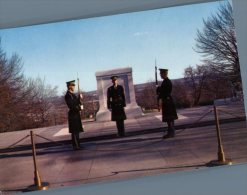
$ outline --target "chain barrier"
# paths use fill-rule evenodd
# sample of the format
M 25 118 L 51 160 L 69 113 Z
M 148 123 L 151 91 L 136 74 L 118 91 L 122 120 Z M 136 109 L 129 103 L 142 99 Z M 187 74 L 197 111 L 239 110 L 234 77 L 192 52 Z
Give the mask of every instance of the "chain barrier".
M 29 137 L 30 137 L 30 135 L 26 135 L 26 136 L 20 139 L 6 148 L 3 149 L 8 149 L 14 147 L 12 146 L 16 146 L 16 145 Z
M 55 143 L 54 144 L 63 146 L 67 144 L 60 143 L 57 141 L 55 141 L 51 139 L 45 137 L 37 134 L 35 134 L 36 136 L 43 139 L 51 142 L 51 143 Z
M 217 110 L 224 113 L 232 116 L 236 118 L 237 119 L 243 119 L 243 117 L 238 116 L 223 109 L 221 109 L 217 108 Z
M 209 114 L 214 110 L 210 109 L 209 108 L 208 112 L 207 112 L 202 116 L 194 122 L 191 124 L 185 127 L 180 130 L 178 130 L 179 132 L 175 134 L 179 134 L 185 131 L 185 130 L 190 128 L 194 126 Z
M 83 148 L 83 150 L 94 151 L 100 151 L 104 152 L 115 151 L 125 151 L 137 149 L 145 147 L 150 148 L 147 146 L 152 146 L 162 142 L 164 141 L 164 139 L 158 138 L 158 141 L 154 141 L 147 144 L 143 144 L 138 146 L 128 148 L 118 149 L 112 150 L 114 149 L 98 149 L 98 145 L 96 145 L 96 149 Z M 38 137 L 56 145 L 64 146 L 67 144 L 60 143 L 51 139 L 45 137 L 37 134 L 32 134 L 32 132 L 31 131 L 32 136 L 28 135 L 18 140 L 6 148 L 3 149 L 8 149 L 13 147 L 15 146 L 24 140 L 30 137 L 31 137 L 33 148 L 33 152 L 35 155 L 33 154 L 33 157 L 37 156 L 36 155 L 35 150 L 35 146 L 33 142 L 33 135 L 37 136 Z M 177 133 L 175 134 L 179 134 L 190 128 L 194 126 L 198 123 L 209 114 L 214 110 L 212 109 L 210 109 L 205 113 L 198 119 L 191 124 L 187 126 L 182 129 Z M 35 183 L 34 185 L 30 186 L 31 188 L 35 187 L 36 190 L 44 190 L 48 189 L 48 184 L 47 186 L 43 186 L 43 184 L 46 184 L 46 182 L 42 182 L 41 184 L 41 180 L 40 177 L 34 178 L 36 178 Z M 226 111 L 222 109 L 217 109 L 220 111 L 226 114 L 233 116 L 238 119 L 243 119 L 243 117 L 238 116 L 230 112 Z M 209 163 L 213 162 L 213 163 L 217 162 L 218 164 L 221 163 L 225 164 L 229 162 L 225 161 L 215 160 L 217 161 L 212 161 Z M 114 172 L 112 173 L 117 174 L 125 172 L 130 172 L 128 171 L 117 171 L 119 172 Z M 145 171 L 141 169 L 139 170 L 132 170 L 135 171 Z M 203 165 L 195 166 L 197 167 L 201 166 L 205 166 L 204 163 Z M 2 191 L 0 191 L 0 195 L 2 194 Z M 34 159 L 34 164 L 36 164 L 35 160 Z M 194 166 L 192 165 L 188 165 L 192 167 Z M 177 166 L 177 168 L 180 168 L 180 166 Z M 38 171 L 36 171 L 38 176 Z M 36 180 L 38 181 L 40 182 L 36 182 Z M 231 163 L 230 161 L 229 165 Z M 89 178 L 85 179 L 88 180 L 88 179 Z
M 94 150 L 96 149 L 91 149 L 83 148 L 83 150 L 98 151 L 118 151 L 124 151 L 146 147 L 153 145 L 155 145 L 164 141 L 164 140 L 165 139 L 161 138 L 157 141 L 155 141 L 148 144 L 140 145 L 133 147 L 129 148 L 125 148 L 116 150 L 110 149 L 100 149 Z M 209 114 L 214 110 L 211 108 L 209 109 L 208 109 L 206 113 L 205 113 L 198 119 L 194 122 L 192 124 L 188 125 L 180 130 L 176 130 L 176 135 L 180 134 L 186 130 L 193 127 L 197 124 Z M 45 137 L 38 134 L 34 134 L 38 137 L 55 144 L 55 145 L 64 146 L 68 144 L 66 144 L 60 143 L 51 139 Z M 27 135 L 11 145 L 6 148 L 1 148 L 3 149 L 7 149 L 11 148 L 15 146 L 22 141 L 31 136 L 29 135 Z M 238 116 L 222 109 L 217 109 L 222 112 L 230 115 L 233 116 L 238 119 L 242 119 L 243 117 Z

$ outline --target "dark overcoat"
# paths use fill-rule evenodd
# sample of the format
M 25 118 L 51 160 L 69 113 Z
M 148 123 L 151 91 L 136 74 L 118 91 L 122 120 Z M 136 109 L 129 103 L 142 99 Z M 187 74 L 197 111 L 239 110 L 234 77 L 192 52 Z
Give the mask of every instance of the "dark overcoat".
M 178 118 L 175 105 L 173 99 L 171 95 L 172 89 L 172 83 L 169 78 L 165 78 L 167 79 L 164 79 L 160 87 L 158 87 L 157 91 L 159 99 L 162 99 L 162 120 L 163 122 L 167 122 L 172 121 L 178 119 Z
M 83 132 L 83 128 L 82 125 L 80 112 L 81 110 L 81 105 L 80 98 L 75 95 L 76 94 L 69 92 L 71 91 L 67 91 L 66 95 L 65 96 L 65 100 L 67 105 L 69 109 L 68 116 L 69 132 L 72 133 L 74 133 Z
M 109 87 L 107 91 L 107 107 L 112 110 L 111 115 L 111 120 L 114 121 L 122 120 L 126 120 L 126 115 L 124 109 L 126 106 L 125 96 L 124 89 L 121 85 L 117 85 L 117 87 L 114 87 L 114 85 L 110 87 Z

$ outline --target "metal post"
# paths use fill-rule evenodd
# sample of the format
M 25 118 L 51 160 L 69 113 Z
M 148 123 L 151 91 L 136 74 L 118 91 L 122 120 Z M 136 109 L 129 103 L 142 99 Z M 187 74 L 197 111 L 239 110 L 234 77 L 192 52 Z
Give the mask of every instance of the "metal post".
M 35 144 L 34 135 L 33 131 L 30 131 L 32 147 L 32 152 L 34 167 L 34 185 L 28 187 L 28 191 L 45 190 L 47 190 L 49 185 L 50 184 L 46 182 L 42 182 L 39 174 L 37 166 L 36 153 L 36 149 Z
M 33 161 L 34 165 L 34 182 L 37 186 L 41 186 L 41 181 L 38 170 L 37 169 L 36 154 L 36 149 L 34 141 L 34 138 L 33 131 L 30 132 L 31 136 L 32 150 Z
M 219 121 L 217 109 L 215 105 L 213 106 L 214 108 L 214 113 L 216 129 L 217 134 L 218 150 L 218 159 L 216 160 L 211 161 L 208 163 L 206 164 L 209 166 L 215 166 L 226 165 L 230 165 L 233 163 L 229 160 L 230 159 L 226 160 L 224 152 L 222 143 L 221 136 Z
M 221 134 L 219 124 L 218 114 L 216 106 L 214 104 L 214 114 L 215 118 L 216 130 L 217 134 L 218 148 L 218 160 L 223 162 L 225 161 L 225 157 L 224 153 L 223 148 L 221 137 Z

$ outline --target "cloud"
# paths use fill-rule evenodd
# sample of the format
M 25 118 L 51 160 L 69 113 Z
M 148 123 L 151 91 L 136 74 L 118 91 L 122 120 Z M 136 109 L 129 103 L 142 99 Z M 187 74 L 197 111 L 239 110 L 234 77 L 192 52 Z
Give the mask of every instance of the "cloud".
M 143 31 L 145 32 L 136 32 L 132 35 L 137 36 L 143 36 L 149 34 L 149 32 L 147 31 Z

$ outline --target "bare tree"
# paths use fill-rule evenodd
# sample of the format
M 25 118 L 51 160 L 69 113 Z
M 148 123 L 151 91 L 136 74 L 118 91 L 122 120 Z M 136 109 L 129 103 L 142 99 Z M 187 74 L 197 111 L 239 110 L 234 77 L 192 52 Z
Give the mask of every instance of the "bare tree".
M 82 112 L 83 112 L 83 117 L 85 118 L 89 118 L 93 117 L 94 118 L 99 108 L 98 96 L 99 95 L 95 94 L 86 93 L 84 91 L 83 95 L 84 97 L 83 102 L 84 108 Z
M 186 82 L 190 89 L 192 98 L 193 100 L 193 106 L 197 106 L 198 105 L 204 88 L 208 77 L 208 67 L 203 65 L 197 65 L 195 68 L 191 66 L 185 69 L 184 76 Z
M 32 93 L 35 98 L 33 98 L 33 100 L 29 102 L 29 104 L 31 103 L 30 115 L 31 117 L 38 127 L 50 125 L 49 121 L 53 118 L 54 110 L 53 102 L 53 98 L 57 96 L 57 87 L 53 87 L 50 85 L 46 83 L 45 79 L 37 78 L 33 80 L 32 79 L 32 84 L 33 82 L 34 86 Z
M 157 109 L 157 105 L 156 90 L 155 82 L 153 81 L 148 81 L 140 92 L 136 94 L 136 96 L 137 104 L 143 108 L 147 110 L 150 110 Z
M 221 74 L 225 74 L 230 78 L 232 83 L 241 82 L 239 59 L 237 47 L 236 36 L 233 15 L 233 10 L 231 5 L 228 1 L 227 3 L 221 5 L 218 10 L 218 13 L 213 15 L 208 18 L 203 20 L 204 28 L 197 31 L 196 46 L 195 50 L 199 53 L 203 54 L 204 62 L 205 63 L 211 66 L 212 70 Z
M 23 89 L 25 81 L 25 80 L 24 76 L 22 72 L 22 66 L 21 59 L 18 55 L 14 54 L 9 58 L 6 57 L 6 54 L 1 47 L 1 41 L 0 44 L 0 98 L 0 114 L 1 112 L 0 119 L 0 132 L 8 131 L 17 129 L 21 126 L 18 122 L 19 119 L 20 121 L 20 114 L 19 109 L 21 106 L 21 104 L 18 104 L 19 100 L 28 92 L 24 90 Z
M 188 87 L 183 81 L 179 79 L 180 80 L 175 80 L 173 81 L 173 85 L 172 96 L 176 105 L 177 108 L 181 108 L 190 107 L 192 103 L 191 101 L 189 88 Z
M 16 53 L 9 58 L 8 59 L 6 54 L 1 47 L 1 41 L 0 43 L 0 114 L 0 132 L 12 131 L 48 125 L 48 123 L 50 116 L 49 116 L 52 106 L 51 98 L 53 98 L 56 94 L 56 87 L 53 87 L 45 83 L 45 81 L 39 78 L 35 79 L 25 78 L 23 71 L 22 60 Z
M 219 99 L 231 97 L 233 96 L 233 89 L 232 84 L 230 78 L 226 76 L 227 75 L 220 73 L 212 71 L 214 70 L 209 69 L 208 76 L 206 83 L 204 87 L 204 94 L 210 98 L 211 99 Z
M 201 104 L 207 104 L 211 102 L 212 103 L 215 99 L 228 98 L 233 96 L 233 91 L 230 78 L 226 76 L 226 75 L 222 73 L 216 72 L 210 66 L 206 64 L 207 65 L 198 65 L 194 67 L 189 66 L 189 67 L 185 69 L 184 77 L 186 82 L 185 87 L 187 86 L 189 91 L 190 91 L 193 104 L 191 105 L 196 106 L 200 103 Z

